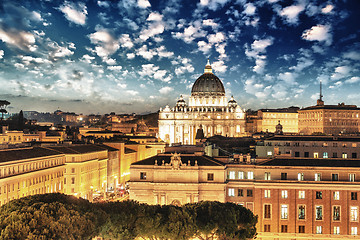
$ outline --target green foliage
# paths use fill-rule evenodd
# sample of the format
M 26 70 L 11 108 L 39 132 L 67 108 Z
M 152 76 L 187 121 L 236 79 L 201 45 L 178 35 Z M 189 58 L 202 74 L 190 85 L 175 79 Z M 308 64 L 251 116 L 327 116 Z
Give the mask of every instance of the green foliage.
M 197 203 L 187 204 L 181 207 L 170 205 L 153 205 L 141 204 L 135 201 L 113 202 L 108 202 L 92 204 L 86 200 L 56 193 L 56 194 L 35 195 L 11 201 L 0 208 L 0 239 L 90 239 L 95 236 L 100 236 L 106 239 L 132 239 L 139 238 L 157 240 L 171 239 L 176 240 L 184 240 L 196 237 L 200 239 L 218 239 L 227 240 L 253 238 L 256 234 L 256 228 L 257 218 L 247 209 L 235 204 L 205 201 Z

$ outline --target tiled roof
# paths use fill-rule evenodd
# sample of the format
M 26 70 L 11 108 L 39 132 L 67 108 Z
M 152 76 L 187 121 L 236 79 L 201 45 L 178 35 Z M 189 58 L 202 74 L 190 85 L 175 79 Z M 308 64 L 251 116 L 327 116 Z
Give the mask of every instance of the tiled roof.
M 275 159 L 271 160 L 261 163 L 259 163 L 259 165 L 268 166 L 290 166 L 317 167 L 360 167 L 360 160 L 356 160 L 336 159 L 319 159 L 308 158 L 304 159 Z
M 124 149 L 124 153 L 127 154 L 133 153 L 137 151 L 134 150 L 126 147 Z
M 353 136 L 349 137 L 341 136 L 314 136 L 310 135 L 312 136 L 276 136 L 268 138 L 264 141 L 331 141 L 352 142 L 360 142 L 360 136 Z
M 196 156 L 192 154 L 182 154 L 184 155 L 180 155 L 181 160 L 183 164 L 188 164 L 188 161 L 190 161 L 190 165 L 194 166 L 195 165 L 195 161 L 197 161 L 198 166 L 222 166 L 226 165 L 224 163 L 213 158 L 205 155 L 200 156 Z M 161 155 L 154 156 L 141 161 L 136 162 L 131 165 L 155 165 L 155 160 L 157 160 L 157 165 L 162 165 L 162 162 L 167 163 L 169 164 L 171 159 L 172 154 Z
M 34 147 L 30 148 L 10 149 L 0 151 L 0 162 L 17 161 L 15 160 L 29 159 L 43 157 L 49 156 L 62 155 L 62 153 L 55 151 L 54 150 L 41 147 Z
M 360 110 L 356 105 L 343 105 L 339 104 L 341 105 L 321 105 L 311 106 L 298 110 L 301 111 L 306 110 L 323 109 L 328 109 L 345 110 Z
M 103 151 L 108 150 L 103 147 L 100 147 L 99 145 L 86 144 L 86 145 L 65 146 L 51 146 L 47 148 L 63 153 L 70 154 L 81 154 L 95 152 Z

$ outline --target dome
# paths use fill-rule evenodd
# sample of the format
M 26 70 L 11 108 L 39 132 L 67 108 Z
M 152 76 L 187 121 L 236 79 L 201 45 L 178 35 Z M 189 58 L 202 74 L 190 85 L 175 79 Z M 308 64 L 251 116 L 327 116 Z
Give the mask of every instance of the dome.
M 224 96 L 225 94 L 225 90 L 223 84 L 219 78 L 212 73 L 212 69 L 210 64 L 208 60 L 207 66 L 206 64 L 204 75 L 203 73 L 195 82 L 192 88 L 191 95 L 206 95 L 213 96 L 211 95 L 220 96 Z

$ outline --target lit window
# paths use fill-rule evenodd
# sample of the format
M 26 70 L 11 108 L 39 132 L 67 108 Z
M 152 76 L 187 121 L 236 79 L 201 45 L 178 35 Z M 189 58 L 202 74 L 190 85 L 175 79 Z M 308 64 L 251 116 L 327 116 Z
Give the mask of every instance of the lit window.
M 247 174 L 247 178 L 250 179 L 254 179 L 254 173 L 252 172 L 248 172 Z
M 298 173 L 298 181 L 303 181 L 304 179 L 304 173 Z
M 305 219 L 305 205 L 299 205 L 298 210 L 298 219 Z
M 323 153 L 323 158 L 328 158 L 328 153 L 326 152 Z
M 321 174 L 319 173 L 315 173 L 315 181 L 321 181 Z
M 333 194 L 333 199 L 335 200 L 339 200 L 340 199 L 340 195 L 339 191 L 334 191 Z
M 244 172 L 240 171 L 239 170 L 238 175 L 239 179 L 244 179 L 245 177 L 244 176 Z
M 340 219 L 340 206 L 333 206 L 333 220 L 335 221 L 339 221 Z
M 335 226 L 334 229 L 334 230 L 333 234 L 336 235 L 340 234 L 340 227 L 339 226 Z
M 269 172 L 265 172 L 265 175 L 264 179 L 267 180 L 271 180 L 271 173 Z
M 347 153 L 342 153 L 342 158 L 348 158 Z
M 281 193 L 281 197 L 284 198 L 288 198 L 288 191 L 286 190 L 282 190 Z
M 322 226 L 316 226 L 316 233 L 318 234 L 322 234 Z
M 355 182 L 355 174 L 349 174 L 349 181 L 351 182 Z
M 265 204 L 264 207 L 264 218 L 268 218 L 267 219 L 271 218 L 271 205 L 267 204 Z
M 351 227 L 351 235 L 357 235 L 357 227 Z
M 285 204 L 281 205 L 281 219 L 287 219 L 288 217 L 288 205 L 283 205 Z
M 319 156 L 318 152 L 314 152 L 313 154 L 314 158 L 318 158 Z
M 267 154 L 267 156 L 272 156 L 272 151 L 268 151 Z
M 350 207 L 350 221 L 358 221 L 358 208 L 357 206 L 354 206 Z
M 229 171 L 229 175 L 228 178 L 231 179 L 235 179 L 235 171 Z
M 231 188 L 229 188 L 228 191 L 228 196 L 232 196 L 231 197 L 235 196 L 235 189 Z
M 322 220 L 323 219 L 322 206 L 316 206 L 316 220 Z
M 266 198 L 270 198 L 270 190 L 264 190 L 264 197 Z
M 299 191 L 299 199 L 305 199 L 305 191 Z
M 322 199 L 322 191 L 316 191 L 316 199 Z

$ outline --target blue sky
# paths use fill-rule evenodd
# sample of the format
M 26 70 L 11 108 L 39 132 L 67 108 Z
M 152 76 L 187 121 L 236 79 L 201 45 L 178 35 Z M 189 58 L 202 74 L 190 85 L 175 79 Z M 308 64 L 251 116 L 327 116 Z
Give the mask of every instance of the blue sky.
M 21 110 L 54 111 L 58 109 L 80 113 L 110 113 L 153 112 L 168 104 L 172 107 L 181 93 L 187 100 L 194 82 L 202 73 L 208 57 L 212 64 L 215 74 L 223 81 L 228 98 L 233 95 L 241 107 L 247 109 L 286 107 L 293 105 L 303 107 L 315 104 L 319 94 L 319 82 L 322 81 L 325 104 L 335 104 L 339 102 L 360 105 L 360 26 L 360 1 L 355 0 L 329 1 L 308 0 L 288 1 L 283 0 L 235 1 L 224 0 L 176 1 L 127 0 L 113 1 L 59 1 L 43 0 L 25 1 L 1 0 L 0 5 L 0 98 L 11 102 L 10 112 L 17 112 Z

